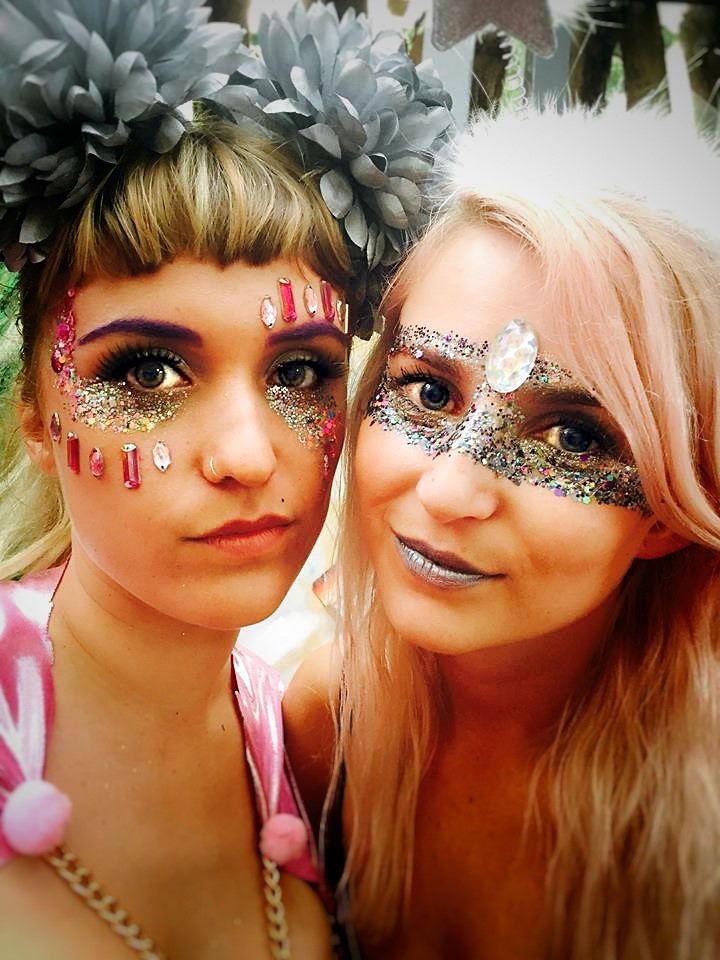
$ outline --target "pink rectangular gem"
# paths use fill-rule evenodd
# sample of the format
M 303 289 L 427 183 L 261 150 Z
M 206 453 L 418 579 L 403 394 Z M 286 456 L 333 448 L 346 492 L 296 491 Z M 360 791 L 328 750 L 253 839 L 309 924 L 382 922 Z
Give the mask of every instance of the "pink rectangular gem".
M 297 318 L 297 314 L 291 281 L 285 278 L 279 278 L 278 285 L 281 302 L 281 306 L 283 319 L 287 322 L 294 322 Z
M 135 444 L 130 443 L 122 445 L 122 456 L 123 478 L 124 485 L 129 489 L 137 489 L 141 483 L 139 463 L 139 455 Z
M 334 304 L 333 291 L 331 284 L 327 281 L 321 279 L 320 283 L 321 289 L 321 298 L 325 320 L 329 322 L 333 322 L 336 316 Z
M 68 431 L 67 438 L 67 464 L 70 470 L 74 473 L 79 474 L 80 470 L 79 439 L 76 434 Z

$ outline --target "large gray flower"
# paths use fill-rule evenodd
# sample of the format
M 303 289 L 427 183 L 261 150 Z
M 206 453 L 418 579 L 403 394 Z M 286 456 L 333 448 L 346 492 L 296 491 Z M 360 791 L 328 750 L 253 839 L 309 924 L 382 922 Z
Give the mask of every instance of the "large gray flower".
M 160 153 L 173 148 L 185 125 L 179 107 L 191 100 L 205 97 L 219 90 L 238 62 L 243 32 L 238 25 L 209 23 L 210 8 L 195 0 L 0 0 L 0 248 L 8 266 L 17 270 L 27 258 L 41 260 L 60 212 L 79 203 L 118 160 L 125 144 L 132 139 Z
M 398 261 L 410 235 L 424 223 L 427 211 L 421 187 L 430 177 L 434 163 L 452 133 L 451 99 L 428 62 L 417 67 L 405 52 L 401 37 L 388 31 L 373 38 L 366 17 L 349 9 L 340 22 L 334 6 L 316 2 L 307 10 L 298 2 L 287 17 L 262 15 L 258 37 L 261 58 L 247 54 L 225 88 L 210 96 L 240 124 L 258 127 L 296 145 L 306 167 L 317 166 L 325 170 L 321 180 L 322 196 L 335 217 L 343 222 L 353 256 L 362 260 L 366 271 Z

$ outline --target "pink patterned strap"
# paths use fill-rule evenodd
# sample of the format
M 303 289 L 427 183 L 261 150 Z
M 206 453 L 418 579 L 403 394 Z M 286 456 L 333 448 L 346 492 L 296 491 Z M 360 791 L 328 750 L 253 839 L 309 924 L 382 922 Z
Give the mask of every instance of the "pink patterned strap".
M 51 671 L 52 650 L 47 634 L 47 629 L 53 594 L 61 575 L 61 569 L 55 568 L 19 581 L 0 583 L 0 815 L 4 811 L 9 795 L 24 783 L 41 780 L 44 772 L 48 734 L 51 728 L 54 714 L 54 701 Z M 4 833 L 0 829 L 0 866 L 17 853 L 8 843 Z
M 317 856 L 312 839 L 312 833 L 305 812 L 298 804 L 286 768 L 281 708 L 282 686 L 279 676 L 272 668 L 257 656 L 237 645 L 233 653 L 233 664 L 236 682 L 236 696 L 243 722 L 246 741 L 246 751 L 254 785 L 258 810 L 263 823 L 278 814 L 288 814 L 302 819 L 306 826 L 309 843 L 301 856 L 282 865 L 285 870 L 309 882 L 321 884 L 321 875 L 317 866 Z

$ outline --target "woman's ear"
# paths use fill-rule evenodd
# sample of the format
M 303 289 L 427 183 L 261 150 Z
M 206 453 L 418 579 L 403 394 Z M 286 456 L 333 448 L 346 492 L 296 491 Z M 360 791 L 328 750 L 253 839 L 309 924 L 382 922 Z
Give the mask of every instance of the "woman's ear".
M 21 401 L 18 405 L 18 418 L 23 439 L 30 459 L 42 472 L 50 476 L 56 475 L 56 465 L 52 447 L 52 441 L 47 428 L 43 422 L 39 408 L 35 404 Z
M 648 531 L 636 555 L 637 559 L 657 559 L 682 549 L 690 544 L 690 540 L 671 530 L 661 521 L 655 521 Z

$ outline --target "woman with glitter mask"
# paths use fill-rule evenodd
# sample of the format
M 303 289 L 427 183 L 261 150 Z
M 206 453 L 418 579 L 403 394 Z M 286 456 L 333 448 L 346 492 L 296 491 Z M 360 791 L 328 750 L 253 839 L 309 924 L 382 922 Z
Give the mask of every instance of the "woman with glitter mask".
M 7 426 L 2 477 L 0 596 L 0 957 L 163 957 L 190 960 L 330 957 L 331 940 L 315 857 L 284 761 L 279 682 L 273 670 L 236 643 L 238 630 L 273 613 L 299 571 L 322 525 L 343 436 L 349 330 L 367 306 L 367 268 L 390 262 L 400 249 L 400 213 L 419 189 L 389 164 L 395 225 L 384 217 L 370 187 L 361 192 L 349 168 L 347 145 L 318 104 L 339 96 L 322 58 L 378 81 L 391 72 L 414 119 L 428 115 L 422 136 L 438 146 L 450 121 L 439 86 L 420 76 L 401 50 L 376 56 L 364 18 L 338 17 L 323 5 L 260 23 L 260 57 L 243 47 L 238 26 L 206 23 L 210 11 L 194 1 L 128 0 L 106 5 L 3 0 L 0 11 L 3 82 L 0 100 L 0 247 L 7 266 L 18 269 L 23 366 L 18 385 L 19 426 Z M 274 76 L 285 50 L 297 72 L 298 48 L 319 68 L 303 87 L 316 106 L 287 107 L 290 68 Z M 373 144 L 391 157 L 412 159 L 407 126 L 399 117 Z M 355 113 L 353 163 L 362 168 L 357 128 L 374 121 L 343 96 L 342 105 Z M 306 144 L 292 126 L 298 115 L 309 131 Z M 179 107 L 200 99 L 195 121 Z M 319 51 L 314 37 L 335 39 Z
M 306 663 L 285 700 L 292 758 L 313 815 L 319 819 L 328 780 L 333 780 L 322 832 L 329 862 L 344 855 L 344 884 L 363 958 L 498 960 L 716 960 L 720 946 L 720 596 L 720 266 L 717 150 L 680 125 L 643 114 L 600 117 L 572 112 L 479 124 L 461 139 L 442 212 L 398 272 L 382 306 L 386 322 L 347 420 L 352 461 L 339 564 L 340 645 Z M 318 755 L 317 741 L 331 742 L 338 723 L 339 756 Z

